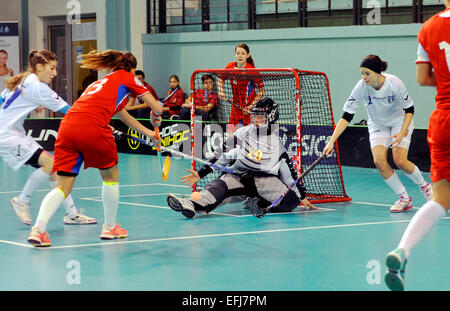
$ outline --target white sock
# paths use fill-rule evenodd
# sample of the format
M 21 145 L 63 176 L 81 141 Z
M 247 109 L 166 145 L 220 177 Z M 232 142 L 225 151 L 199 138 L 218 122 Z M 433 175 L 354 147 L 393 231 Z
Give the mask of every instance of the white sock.
M 394 170 L 394 174 L 390 177 L 389 178 L 384 180 L 393 191 L 399 196 L 403 195 L 407 195 L 407 192 L 405 187 L 404 187 L 395 171 Z
M 40 168 L 34 171 L 34 172 L 30 174 L 24 187 L 19 197 L 19 200 L 26 203 L 30 203 L 32 193 L 37 189 L 37 187 L 49 178 L 49 175 L 46 173 Z
M 413 173 L 409 174 L 404 174 L 408 177 L 415 183 L 419 186 L 424 186 L 426 182 L 423 177 L 422 173 L 420 171 L 417 166 L 414 166 L 414 170 Z
M 41 204 L 40 208 L 36 222 L 36 226 L 43 231 L 46 231 L 46 227 L 49 221 L 65 198 L 65 196 L 62 190 L 58 188 L 55 188 L 46 195 L 43 200 Z
M 440 219 L 445 216 L 446 212 L 444 208 L 436 201 L 429 201 L 423 205 L 411 220 L 400 241 L 398 248 L 403 248 L 405 251 L 406 258 L 408 258 L 411 252 L 426 234 L 437 224 Z
M 70 194 L 66 197 L 66 198 L 62 203 L 65 209 L 67 214 L 72 217 L 74 217 L 78 215 L 78 212 L 75 206 L 73 199 Z M 51 187 L 54 188 L 56 187 L 57 182 L 55 181 L 49 181 Z
M 103 182 L 102 191 L 102 199 L 104 210 L 104 214 L 105 224 L 111 226 L 116 226 L 116 220 L 118 208 L 119 196 L 119 186 L 118 182 L 116 183 L 109 183 Z

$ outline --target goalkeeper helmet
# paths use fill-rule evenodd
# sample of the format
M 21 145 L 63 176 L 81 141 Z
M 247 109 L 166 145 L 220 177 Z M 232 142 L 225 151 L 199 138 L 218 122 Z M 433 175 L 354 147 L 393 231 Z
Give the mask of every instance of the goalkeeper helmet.
M 254 106 L 251 111 L 251 123 L 257 125 L 272 124 L 276 122 L 279 118 L 278 106 L 270 97 L 265 97 L 257 102 Z

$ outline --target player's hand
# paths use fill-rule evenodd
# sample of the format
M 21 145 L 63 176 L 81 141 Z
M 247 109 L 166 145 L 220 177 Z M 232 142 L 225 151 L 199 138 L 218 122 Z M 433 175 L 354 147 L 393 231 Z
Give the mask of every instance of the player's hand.
M 227 99 L 227 98 L 224 92 L 219 90 L 218 92 L 218 96 L 220 100 L 226 101 Z
M 150 116 L 150 120 L 151 124 L 155 127 L 159 127 L 161 126 L 162 118 L 161 116 L 157 116 L 152 112 L 154 111 L 151 111 Z
M 252 104 L 245 106 L 243 110 L 244 114 L 251 114 L 251 111 L 255 104 L 252 103 Z
M 162 140 L 161 137 L 156 137 L 156 133 L 157 132 L 149 130 L 151 131 L 148 132 L 150 132 L 148 136 L 149 137 L 151 141 L 154 145 L 155 146 L 159 144 L 161 144 Z
M 323 154 L 328 155 L 333 153 L 334 151 L 334 143 L 329 142 L 325 147 L 323 150 Z
M 391 142 L 389 147 L 392 148 L 398 147 L 398 146 L 403 138 L 404 136 L 405 138 L 406 134 L 407 133 L 403 134 L 400 132 L 401 133 L 397 133 L 391 136 L 390 138 L 392 142 Z
M 301 201 L 301 202 L 303 206 L 304 206 L 306 210 L 311 209 L 317 210 L 319 208 L 315 206 L 306 198 Z
M 182 183 L 183 183 L 188 186 L 191 186 L 201 179 L 197 171 L 191 169 L 187 169 L 187 171 L 191 174 L 184 176 L 183 176 L 180 178 Z

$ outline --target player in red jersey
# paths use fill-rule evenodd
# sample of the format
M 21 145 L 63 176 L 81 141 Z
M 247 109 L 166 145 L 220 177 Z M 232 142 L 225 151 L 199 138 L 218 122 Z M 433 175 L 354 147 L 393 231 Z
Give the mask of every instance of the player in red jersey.
M 265 92 L 263 83 L 260 79 L 255 77 L 255 79 L 230 79 L 233 95 L 233 102 L 230 115 L 229 123 L 234 124 L 242 123 L 244 126 L 250 124 L 250 115 L 252 107 L 263 97 Z M 250 69 L 255 68 L 253 59 L 252 59 L 248 45 L 241 43 L 235 47 L 235 54 L 236 62 L 232 62 L 226 65 L 225 69 Z M 226 77 L 220 77 L 218 80 L 218 95 L 221 100 L 227 100 L 226 96 L 223 89 Z
M 153 139 L 156 133 L 144 126 L 130 115 L 124 108 L 131 92 L 144 101 L 152 110 L 150 119 L 153 126 L 159 126 L 161 122 L 162 104 L 152 96 L 133 74 L 137 64 L 135 57 L 131 53 L 111 50 L 103 51 L 93 51 L 88 54 L 82 55 L 81 66 L 85 68 L 96 70 L 107 70 L 111 72 L 103 78 L 91 84 L 69 110 L 61 122 L 54 150 L 55 157 L 53 171 L 57 171 L 57 184 L 55 189 L 48 193 L 42 202 L 38 216 L 27 241 L 37 246 L 50 246 L 51 243 L 46 232 L 46 227 L 49 221 L 61 203 L 72 190 L 76 178 L 83 162 L 85 169 L 89 167 L 99 168 L 103 180 L 102 195 L 105 221 L 100 238 L 105 239 L 123 238 L 128 236 L 128 232 L 117 225 L 116 220 L 119 196 L 118 172 L 118 156 L 116 147 L 109 122 L 114 115 L 118 116 L 125 124 L 139 132 Z
M 419 45 L 416 66 L 416 75 L 418 83 L 422 86 L 436 86 L 437 90 L 436 103 L 436 108 L 430 116 L 427 140 L 429 144 L 431 159 L 431 177 L 433 184 L 433 194 L 432 199 L 422 206 L 411 220 L 401 239 L 398 247 L 389 253 L 386 258 L 386 264 L 388 268 L 385 278 L 386 285 L 392 290 L 404 290 L 404 280 L 405 266 L 411 252 L 428 232 L 444 217 L 450 206 L 450 79 L 450 0 L 445 0 L 446 10 L 435 15 L 425 22 L 418 34 Z

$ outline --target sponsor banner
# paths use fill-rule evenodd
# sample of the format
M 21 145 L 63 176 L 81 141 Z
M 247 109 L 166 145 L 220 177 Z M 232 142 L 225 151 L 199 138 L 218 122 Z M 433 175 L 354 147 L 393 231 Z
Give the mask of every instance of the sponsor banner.
M 53 151 L 61 119 L 26 119 L 24 123 L 24 127 L 27 135 L 34 138 L 45 150 L 49 151 Z
M 341 165 L 371 168 L 375 168 L 371 152 L 367 127 L 357 127 L 349 126 L 338 140 Z M 203 124 L 195 128 L 195 144 L 194 148 L 195 156 L 210 160 L 213 156 L 216 150 L 221 147 L 236 129 L 232 124 Z M 304 167 L 309 165 L 319 157 L 332 134 L 332 126 L 312 126 L 306 125 L 301 127 L 303 138 L 301 145 L 301 149 Z M 174 149 L 191 155 L 191 140 L 190 123 L 183 123 L 163 122 L 160 131 L 163 146 Z M 53 151 L 59 125 L 61 119 L 26 119 L 24 125 L 26 133 L 42 145 L 45 150 Z M 430 166 L 430 157 L 427 140 L 427 130 L 417 129 L 413 132 L 408 158 L 424 172 L 429 172 Z M 123 137 L 116 140 L 118 152 L 125 153 L 156 155 L 156 151 L 154 147 L 135 142 L 134 140 Z M 297 143 L 295 125 L 280 125 L 280 136 L 286 148 L 290 154 L 295 154 Z M 113 119 L 110 125 L 123 132 L 146 140 L 149 139 L 129 128 L 118 119 Z M 334 164 L 336 160 L 335 152 L 331 157 L 324 159 L 320 164 Z M 397 168 L 393 162 L 391 152 L 388 152 L 388 160 L 392 167 Z M 150 121 L 141 121 L 145 126 L 152 128 Z

